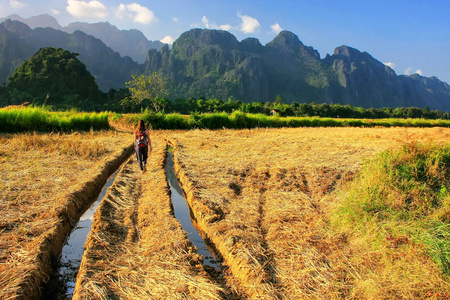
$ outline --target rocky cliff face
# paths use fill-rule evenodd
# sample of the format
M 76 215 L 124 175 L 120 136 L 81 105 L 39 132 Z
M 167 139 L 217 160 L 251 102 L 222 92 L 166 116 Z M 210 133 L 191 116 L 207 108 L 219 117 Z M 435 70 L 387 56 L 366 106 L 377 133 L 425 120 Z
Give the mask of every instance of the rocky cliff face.
M 266 71 L 269 77 L 270 83 L 270 91 L 269 95 L 270 100 L 275 99 L 278 94 L 284 98 L 286 102 L 310 102 L 314 101 L 327 102 L 331 101 L 327 96 L 327 91 L 334 85 L 333 78 L 328 76 L 329 71 L 328 68 L 320 59 L 319 53 L 311 47 L 305 46 L 294 33 L 286 31 L 281 31 L 276 38 L 265 46 L 263 58 L 266 66 Z
M 325 58 L 324 62 L 331 67 L 337 77 L 338 82 L 342 89 L 341 99 L 347 103 L 355 105 L 360 105 L 362 98 L 367 107 L 386 107 L 390 103 L 396 103 L 396 106 L 401 106 L 402 99 L 398 90 L 400 83 L 395 73 L 392 69 L 378 61 L 366 52 L 361 52 L 356 49 L 346 46 L 342 46 L 335 49 L 334 54 Z
M 444 110 L 450 110 L 450 86 L 445 82 L 440 81 L 437 77 L 424 77 L 417 74 L 415 74 L 408 76 L 399 76 L 400 81 L 402 82 L 401 88 L 405 99 L 410 99 L 414 106 L 421 107 L 427 106 L 431 108 L 438 108 Z
M 149 51 L 146 67 L 147 72 L 160 72 L 170 80 L 172 93 L 171 97 L 175 98 L 202 97 L 227 99 L 231 96 L 241 99 L 247 98 L 252 101 L 260 100 L 262 95 L 267 94 L 267 81 L 263 69 L 263 65 L 261 57 L 251 51 L 261 49 L 261 44 L 255 39 L 249 39 L 240 44 L 231 33 L 224 31 L 195 29 L 182 34 L 175 42 L 170 51 L 167 47 L 158 52 L 154 50 Z
M 272 41 L 264 46 L 256 39 L 251 38 L 238 42 L 234 36 L 224 31 L 195 29 L 182 34 L 174 44 L 171 51 L 167 48 L 159 52 L 154 50 L 149 52 L 145 70 L 153 72 L 161 72 L 170 79 L 173 90 L 172 97 L 204 97 L 226 99 L 231 96 L 244 101 L 274 101 L 277 95 L 281 95 L 285 102 L 307 102 L 351 104 L 355 106 L 372 107 L 428 106 L 433 109 L 450 110 L 450 90 L 448 84 L 440 81 L 436 78 L 427 78 L 416 75 L 412 76 L 397 76 L 394 71 L 374 58 L 368 53 L 346 46 L 337 47 L 333 54 L 321 59 L 319 53 L 311 47 L 305 46 L 294 33 L 283 31 Z
M 323 101 L 329 101 L 328 97 L 329 91 L 336 86 L 334 78 L 327 78 L 330 68 L 320 60 L 318 52 L 312 48 L 304 46 L 295 34 L 283 30 L 271 43 L 263 47 L 257 39 L 249 38 L 239 42 L 231 33 L 224 31 L 194 29 L 181 35 L 173 45 L 172 49 L 159 52 L 153 50 L 149 52 L 146 68 L 148 72 L 161 72 L 171 80 L 171 84 L 175 87 L 173 97 L 198 97 L 203 96 L 211 98 L 217 97 L 225 100 L 231 96 L 244 101 L 273 101 L 277 95 L 281 95 L 288 102 L 296 101 L 300 102 Z
M 409 107 L 411 106 L 422 107 L 428 106 L 435 109 L 446 110 L 450 110 L 450 90 L 448 84 L 440 81 L 435 77 L 427 78 L 420 76 L 417 74 L 409 76 L 398 76 L 390 67 L 386 66 L 374 58 L 369 54 L 347 46 L 342 46 L 335 49 L 334 54 L 325 58 L 324 62 L 330 66 L 337 76 L 340 86 L 342 86 L 341 101 L 345 103 L 349 103 L 356 106 L 371 107 Z

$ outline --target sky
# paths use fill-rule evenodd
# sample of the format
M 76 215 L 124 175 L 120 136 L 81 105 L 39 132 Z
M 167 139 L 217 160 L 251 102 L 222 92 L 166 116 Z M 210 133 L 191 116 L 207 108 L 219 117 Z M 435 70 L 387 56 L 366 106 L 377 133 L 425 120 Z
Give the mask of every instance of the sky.
M 170 44 L 184 32 L 194 28 L 220 29 L 230 31 L 239 41 L 249 37 L 257 38 L 263 45 L 273 40 L 281 30 L 287 30 L 297 35 L 306 46 L 311 46 L 320 53 L 321 58 L 333 53 L 335 48 L 344 45 L 368 52 L 376 59 L 389 66 L 399 75 L 416 73 L 427 77 L 434 76 L 450 84 L 450 0 L 273 0 L 89 0 L 0 0 L 0 18 L 13 14 L 17 14 L 25 18 L 42 14 L 53 15 L 63 27 L 75 21 L 94 23 L 99 22 L 108 22 L 122 30 L 135 29 L 141 30 L 149 40 L 160 40 Z

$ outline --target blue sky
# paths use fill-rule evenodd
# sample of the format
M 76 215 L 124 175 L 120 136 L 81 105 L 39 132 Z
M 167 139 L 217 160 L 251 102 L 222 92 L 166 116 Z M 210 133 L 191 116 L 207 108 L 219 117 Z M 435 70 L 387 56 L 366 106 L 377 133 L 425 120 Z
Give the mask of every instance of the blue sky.
M 128 1 L 122 0 L 0 0 L 0 17 L 17 14 L 25 18 L 41 14 L 51 14 L 64 26 L 72 22 L 81 21 L 92 23 L 106 21 L 122 29 L 139 29 L 151 40 L 173 41 L 182 33 L 193 28 L 225 29 L 229 31 L 241 40 L 247 37 L 257 37 L 263 45 L 270 42 L 280 30 L 288 30 L 296 34 L 303 43 L 318 50 L 322 58 L 328 53 L 332 54 L 335 48 L 344 45 L 356 48 L 361 51 L 366 51 L 378 60 L 391 66 L 399 75 L 418 73 L 424 76 L 435 76 L 450 84 L 450 0 L 338 0 L 280 0 L 276 1 L 258 0 L 132 0 Z

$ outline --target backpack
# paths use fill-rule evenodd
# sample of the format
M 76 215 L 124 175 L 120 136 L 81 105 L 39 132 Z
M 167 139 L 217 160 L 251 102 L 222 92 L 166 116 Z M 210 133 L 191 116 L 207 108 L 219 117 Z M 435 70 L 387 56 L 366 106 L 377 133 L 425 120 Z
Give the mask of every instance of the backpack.
M 136 146 L 139 147 L 144 147 L 148 146 L 148 138 L 145 132 L 141 131 L 141 133 L 140 131 L 136 137 Z

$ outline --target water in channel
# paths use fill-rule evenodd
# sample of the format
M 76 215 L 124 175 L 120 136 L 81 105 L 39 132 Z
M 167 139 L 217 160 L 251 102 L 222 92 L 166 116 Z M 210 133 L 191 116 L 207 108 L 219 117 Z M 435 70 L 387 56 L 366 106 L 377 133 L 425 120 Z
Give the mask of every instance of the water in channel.
M 204 256 L 204 264 L 217 270 L 220 270 L 221 266 L 214 256 L 214 251 L 211 246 L 208 246 L 208 242 L 204 240 L 199 232 L 194 225 L 191 216 L 191 211 L 183 195 L 183 191 L 179 184 L 179 183 L 174 171 L 173 152 L 169 151 L 167 157 L 167 161 L 165 171 L 170 186 L 172 203 L 173 204 L 175 217 L 179 220 L 183 228 L 187 233 L 190 240 L 198 249 L 198 253 Z
M 107 189 L 112 185 L 120 169 L 120 168 L 112 175 L 111 175 L 102 189 L 97 199 L 83 215 L 66 240 L 64 245 L 62 251 L 57 272 L 53 274 L 44 296 L 45 299 L 56 299 L 60 300 L 65 299 L 71 299 L 73 295 L 76 278 L 79 268 L 84 250 L 84 245 L 92 225 L 95 212 L 106 194 Z

